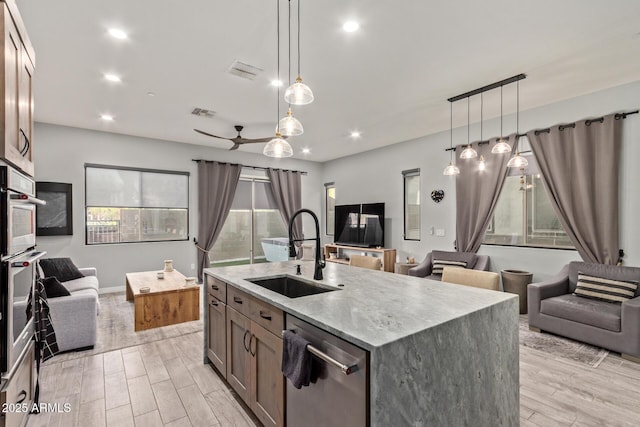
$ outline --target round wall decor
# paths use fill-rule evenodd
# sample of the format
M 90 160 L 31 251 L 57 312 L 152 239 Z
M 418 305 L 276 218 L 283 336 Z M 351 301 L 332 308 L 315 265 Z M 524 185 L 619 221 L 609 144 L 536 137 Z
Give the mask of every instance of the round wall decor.
M 431 193 L 431 197 L 434 202 L 438 203 L 443 199 L 445 194 L 444 190 L 433 190 Z

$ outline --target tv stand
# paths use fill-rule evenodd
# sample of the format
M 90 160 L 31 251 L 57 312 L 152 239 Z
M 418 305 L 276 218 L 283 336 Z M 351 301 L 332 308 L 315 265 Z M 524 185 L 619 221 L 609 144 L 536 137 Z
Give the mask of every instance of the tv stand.
M 372 256 L 380 258 L 382 262 L 382 271 L 394 272 L 396 257 L 396 249 L 378 248 L 363 247 L 332 244 L 325 244 L 324 249 L 325 261 L 344 264 L 349 264 L 349 255 L 352 254 Z

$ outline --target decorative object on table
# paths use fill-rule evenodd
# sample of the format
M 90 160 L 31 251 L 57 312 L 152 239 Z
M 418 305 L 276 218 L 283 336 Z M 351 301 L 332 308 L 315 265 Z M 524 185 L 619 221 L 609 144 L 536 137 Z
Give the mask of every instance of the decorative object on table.
M 431 196 L 432 200 L 436 203 L 439 203 L 444 197 L 445 193 L 444 190 L 434 190 L 431 192 Z
M 157 272 L 157 279 L 164 279 L 164 271 L 159 271 L 161 272 Z
M 196 282 L 195 284 L 196 278 L 194 277 L 186 277 L 185 280 L 185 287 L 188 287 L 195 286 Z
M 173 270 L 173 261 L 171 260 L 164 260 L 164 272 L 172 272 Z
M 45 182 L 36 182 L 36 197 L 41 200 L 45 201 L 46 205 L 40 205 L 36 211 L 36 236 L 70 235 L 73 235 L 72 216 L 72 184 L 65 183 Z
M 526 271 L 505 269 L 501 271 L 503 290 L 506 292 L 519 295 L 519 300 L 520 314 L 527 314 L 527 285 L 531 283 L 532 281 L 533 274 Z
M 408 257 L 408 263 L 411 264 L 415 264 L 415 258 L 413 257 Z

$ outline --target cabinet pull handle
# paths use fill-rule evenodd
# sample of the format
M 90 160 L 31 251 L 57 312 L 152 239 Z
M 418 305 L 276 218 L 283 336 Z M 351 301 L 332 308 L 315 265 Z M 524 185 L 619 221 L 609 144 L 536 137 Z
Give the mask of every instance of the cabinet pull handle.
M 234 302 L 240 304 L 244 303 L 243 302 L 241 298 L 239 297 L 234 296 L 233 299 Z
M 23 136 L 25 140 L 25 144 L 23 148 L 20 150 L 20 154 L 24 157 L 26 156 L 29 151 L 30 146 L 30 142 L 28 138 L 22 128 L 20 128 L 20 131 Z
M 210 303 L 211 306 L 218 306 L 218 302 L 214 300 L 213 299 Z
M 15 403 L 17 404 L 21 404 L 25 400 L 27 396 L 27 392 L 24 390 L 22 390 L 19 394 L 20 399 Z
M 268 320 L 272 320 L 272 316 L 267 312 L 262 310 L 260 310 L 259 314 L 261 318 Z
M 219 290 L 219 287 L 217 285 L 213 285 L 212 283 L 211 288 L 213 290 Z
M 245 330 L 245 332 L 243 338 L 243 345 L 245 349 L 245 351 L 249 352 L 250 351 L 249 348 L 251 342 L 249 342 L 249 346 L 247 345 L 246 340 L 247 335 L 249 332 L 249 330 Z
M 255 337 L 254 333 L 253 335 L 252 333 L 251 336 L 249 343 L 249 350 L 250 354 L 254 357 L 256 356 L 256 354 L 255 350 L 252 350 L 251 344 L 253 341 Z

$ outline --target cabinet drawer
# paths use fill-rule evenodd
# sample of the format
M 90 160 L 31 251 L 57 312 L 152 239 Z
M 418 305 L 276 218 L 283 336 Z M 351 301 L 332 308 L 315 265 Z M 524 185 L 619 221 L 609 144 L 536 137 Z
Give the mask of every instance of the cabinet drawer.
M 223 302 L 226 302 L 227 287 L 226 283 L 223 282 L 209 275 L 205 275 L 206 286 L 208 293 Z
M 251 309 L 250 308 L 252 302 L 256 300 L 244 292 L 237 289 L 231 286 L 229 286 L 227 290 L 228 299 L 227 300 L 227 305 L 231 307 L 245 316 L 249 318 Z
M 2 421 L 0 417 L 0 426 L 22 426 L 29 411 L 24 412 L 25 408 L 21 406 L 26 404 L 30 410 L 33 398 L 32 394 L 34 353 L 34 346 L 32 343 L 20 365 L 12 377 L 8 382 L 0 397 L 0 401 L 1 405 L 9 410 L 4 415 L 4 425 Z
M 254 321 L 278 337 L 281 337 L 282 331 L 284 328 L 284 316 L 282 310 L 262 301 L 256 299 L 252 299 L 250 307 L 251 309 L 249 317 Z

